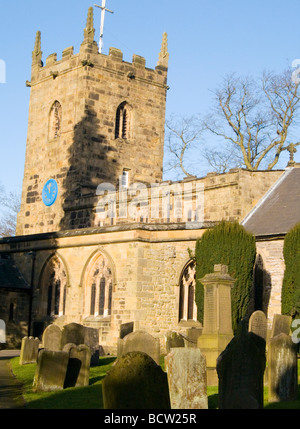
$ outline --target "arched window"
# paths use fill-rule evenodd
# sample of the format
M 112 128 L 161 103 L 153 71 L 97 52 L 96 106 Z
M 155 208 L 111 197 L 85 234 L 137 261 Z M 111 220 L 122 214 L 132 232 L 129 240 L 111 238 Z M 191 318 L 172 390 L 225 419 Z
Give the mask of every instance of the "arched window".
M 58 256 L 54 256 L 45 264 L 40 282 L 40 289 L 41 291 L 39 307 L 39 314 L 41 317 L 46 316 L 50 317 L 53 316 L 61 316 L 65 314 L 67 287 L 67 278 L 65 269 L 63 263 Z
M 127 139 L 129 138 L 130 126 L 130 113 L 127 102 L 122 102 L 117 109 L 116 115 L 115 132 L 115 138 Z
M 197 309 L 195 301 L 195 281 L 196 271 L 195 262 L 191 260 L 186 266 L 183 271 L 181 275 L 180 281 L 179 302 L 179 320 L 197 320 Z
M 61 104 L 57 101 L 55 101 L 52 106 L 50 111 L 49 124 L 49 140 L 57 139 L 59 137 L 61 133 L 62 113 L 62 109 Z
M 100 316 L 105 317 L 111 315 L 112 299 L 112 273 L 107 259 L 103 254 L 99 252 L 91 260 L 86 270 L 85 277 L 85 307 L 84 312 L 86 316 Z

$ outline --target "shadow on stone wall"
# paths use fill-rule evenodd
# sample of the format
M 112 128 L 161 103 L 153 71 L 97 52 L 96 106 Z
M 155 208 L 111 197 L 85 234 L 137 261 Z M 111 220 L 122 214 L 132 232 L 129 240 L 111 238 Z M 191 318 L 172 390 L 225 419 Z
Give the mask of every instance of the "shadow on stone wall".
M 118 156 L 112 153 L 118 150 L 111 146 L 106 136 L 98 132 L 102 124 L 93 108 L 87 105 L 83 119 L 74 126 L 74 138 L 68 154 L 69 160 L 69 167 L 64 182 L 63 206 L 64 214 L 59 226 L 59 230 L 70 230 L 94 227 L 95 210 L 97 199 L 96 193 L 99 183 L 108 182 L 116 185 L 117 181 L 117 176 Z

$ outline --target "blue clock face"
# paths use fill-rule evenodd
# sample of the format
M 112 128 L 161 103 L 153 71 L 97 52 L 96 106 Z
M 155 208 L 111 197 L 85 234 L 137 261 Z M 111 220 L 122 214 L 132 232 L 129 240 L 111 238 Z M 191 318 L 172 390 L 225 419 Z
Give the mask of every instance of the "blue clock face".
M 58 192 L 58 187 L 57 182 L 53 179 L 49 179 L 44 186 L 42 193 L 42 197 L 43 201 L 46 206 L 50 206 L 54 204 L 56 200 Z

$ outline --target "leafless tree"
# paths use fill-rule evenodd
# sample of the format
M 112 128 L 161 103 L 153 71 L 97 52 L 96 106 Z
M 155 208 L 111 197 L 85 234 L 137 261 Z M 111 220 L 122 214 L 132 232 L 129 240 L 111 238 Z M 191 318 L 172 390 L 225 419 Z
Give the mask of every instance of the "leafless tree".
M 0 237 L 14 236 L 16 232 L 16 225 L 17 215 L 19 211 L 20 207 L 20 195 L 15 192 L 5 192 L 4 187 L 0 184 Z
M 299 84 L 292 82 L 290 70 L 279 75 L 269 72 L 264 72 L 259 84 L 253 79 L 249 78 L 244 79 L 231 75 L 226 77 L 221 87 L 214 93 L 216 102 L 212 112 L 204 121 L 206 129 L 215 135 L 223 138 L 223 143 L 227 142 L 232 149 L 242 161 L 244 166 L 249 170 L 255 171 L 259 169 L 264 162 L 266 169 L 271 170 L 277 163 L 282 152 L 290 148 L 288 140 L 291 135 L 299 117 L 300 97 Z M 298 146 L 300 142 L 294 142 L 294 146 Z M 220 151 L 223 152 L 224 144 Z
M 186 177 L 194 176 L 187 170 L 189 169 L 186 165 L 188 152 L 193 148 L 200 145 L 200 138 L 202 130 L 199 119 L 195 116 L 182 118 L 173 115 L 166 123 L 167 133 L 167 148 L 171 156 L 165 171 L 168 171 L 173 169 L 182 171 Z
M 191 175 L 187 172 L 186 163 L 186 155 L 192 146 L 198 145 L 199 153 L 216 172 L 223 173 L 234 167 L 244 167 L 251 171 L 262 169 L 270 170 L 274 168 L 283 152 L 290 149 L 292 141 L 294 146 L 300 145 L 300 141 L 295 141 L 293 134 L 299 121 L 300 96 L 299 83 L 292 82 L 292 71 L 288 70 L 278 75 L 272 72 L 264 72 L 260 79 L 238 77 L 234 74 L 226 76 L 217 90 L 212 92 L 214 96 L 213 106 L 208 115 L 201 121 L 196 117 L 172 120 L 166 125 L 169 131 L 168 138 L 168 148 L 173 157 L 173 163 L 170 167 L 181 168 L 185 175 Z M 208 131 L 208 137 L 212 135 L 217 137 L 217 147 L 212 148 L 207 143 L 211 140 L 205 136 Z

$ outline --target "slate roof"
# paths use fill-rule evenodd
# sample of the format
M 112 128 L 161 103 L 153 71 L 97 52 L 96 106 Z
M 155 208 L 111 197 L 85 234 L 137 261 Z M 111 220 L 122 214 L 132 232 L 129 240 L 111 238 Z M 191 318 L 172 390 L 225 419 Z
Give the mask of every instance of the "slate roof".
M 262 236 L 278 234 L 285 234 L 298 223 L 300 222 L 300 168 L 297 167 L 293 168 L 288 168 L 267 193 L 241 223 L 245 229 L 257 236 Z
M 30 285 L 26 282 L 24 278 L 18 269 L 14 261 L 9 257 L 4 257 L 0 255 L 0 288 L 10 289 L 17 290 L 23 290 L 25 291 L 30 289 Z

